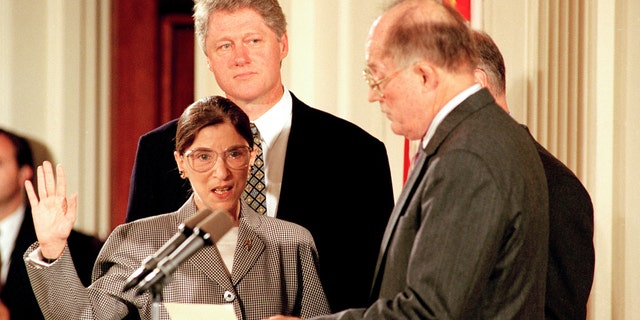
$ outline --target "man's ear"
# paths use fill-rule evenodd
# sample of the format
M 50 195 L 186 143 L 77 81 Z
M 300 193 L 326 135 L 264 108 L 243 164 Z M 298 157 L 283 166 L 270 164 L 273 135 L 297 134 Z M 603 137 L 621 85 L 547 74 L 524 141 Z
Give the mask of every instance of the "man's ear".
M 209 71 L 213 72 L 210 61 L 208 58 L 208 57 L 206 58 L 207 66 Z
M 438 70 L 431 63 L 425 62 L 419 62 L 414 65 L 415 71 L 421 76 L 422 80 L 422 85 L 430 91 L 436 88 L 439 82 L 438 74 Z
M 474 75 L 475 81 L 481 85 L 483 87 L 488 87 L 489 82 L 488 81 L 488 77 L 485 71 L 479 68 L 476 68 L 474 71 Z
M 288 54 L 289 47 L 288 44 L 288 35 L 286 31 L 285 31 L 279 41 L 280 43 L 280 48 L 281 52 L 280 56 L 280 61 L 284 60 L 284 59 Z
M 19 176 L 22 184 L 24 185 L 24 182 L 33 178 L 33 170 L 30 166 L 26 165 L 23 165 L 19 170 Z

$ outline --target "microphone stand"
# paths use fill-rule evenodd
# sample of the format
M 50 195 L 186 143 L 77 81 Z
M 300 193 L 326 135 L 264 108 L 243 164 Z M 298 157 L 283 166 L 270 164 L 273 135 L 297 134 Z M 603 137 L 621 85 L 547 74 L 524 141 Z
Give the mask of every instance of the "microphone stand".
M 138 287 L 136 294 L 142 294 L 145 290 L 150 290 L 152 295 L 152 303 L 151 318 L 154 320 L 160 320 L 160 310 L 163 298 L 162 294 L 164 283 L 180 264 L 205 245 L 212 245 L 217 241 L 233 226 L 233 221 L 225 210 L 218 210 L 208 216 L 195 227 L 192 234 L 171 253 L 160 261 L 152 272 L 146 275 L 143 280 L 137 283 Z M 136 272 L 134 279 L 139 279 Z M 130 285 L 128 280 L 127 285 Z
M 154 320 L 159 320 L 160 318 L 160 310 L 162 303 L 163 298 L 162 293 L 164 282 L 165 281 L 159 281 L 152 285 L 151 289 L 150 289 L 152 296 L 152 300 L 151 319 Z

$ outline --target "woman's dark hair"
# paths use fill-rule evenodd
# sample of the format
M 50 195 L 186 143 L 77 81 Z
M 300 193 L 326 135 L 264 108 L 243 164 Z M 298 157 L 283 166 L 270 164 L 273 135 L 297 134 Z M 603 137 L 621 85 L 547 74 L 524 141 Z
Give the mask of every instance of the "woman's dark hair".
M 248 142 L 249 147 L 253 148 L 253 138 L 248 117 L 245 112 L 229 99 L 219 96 L 209 96 L 196 101 L 185 109 L 178 121 L 175 142 L 175 150 L 180 154 L 184 154 L 189 146 L 191 146 L 200 130 L 205 127 L 222 123 L 227 122 L 232 124 L 240 135 Z

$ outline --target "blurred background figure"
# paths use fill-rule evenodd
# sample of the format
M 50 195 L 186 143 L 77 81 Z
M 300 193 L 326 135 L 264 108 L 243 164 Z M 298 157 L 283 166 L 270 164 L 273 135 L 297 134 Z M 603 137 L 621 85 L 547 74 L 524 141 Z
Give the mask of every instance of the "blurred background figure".
M 593 242 L 594 224 L 592 201 L 588 192 L 576 175 L 564 164 L 540 144 L 534 140 L 545 171 L 549 197 L 549 246 L 545 304 L 545 319 L 586 319 L 587 304 L 593 282 L 595 263 L 595 251 Z M 499 106 L 509 113 L 506 96 L 506 70 L 503 57 L 498 47 L 493 40 L 486 32 L 474 30 L 473 33 L 480 56 L 480 62 L 475 72 L 476 80 L 491 92 Z
M 27 319 L 31 320 L 44 319 L 30 284 L 25 265 L 22 256 L 29 246 L 37 240 L 33 222 L 31 208 L 26 198 L 24 187 L 24 182 L 28 180 L 32 181 L 34 175 L 33 152 L 27 139 L 4 129 L 0 128 L 0 276 L 0 309 L 4 307 L 10 317 L 3 319 L 0 311 L 0 320 L 11 319 Z M 73 230 L 69 236 L 68 243 L 70 250 L 74 252 L 73 262 L 83 283 L 87 285 L 91 283 L 91 275 L 94 263 L 102 245 L 98 238 Z

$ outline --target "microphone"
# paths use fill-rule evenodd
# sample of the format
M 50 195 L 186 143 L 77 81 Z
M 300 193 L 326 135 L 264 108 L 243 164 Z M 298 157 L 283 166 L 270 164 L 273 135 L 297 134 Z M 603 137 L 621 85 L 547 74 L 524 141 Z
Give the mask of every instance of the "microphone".
M 211 245 L 216 242 L 233 227 L 233 222 L 227 211 L 220 209 L 215 211 L 198 224 L 191 235 L 176 249 L 169 255 L 164 258 L 158 263 L 156 268 L 141 281 L 136 293 L 138 295 L 149 289 L 158 282 L 169 277 L 182 262 L 194 254 L 205 245 Z
M 179 231 L 160 248 L 153 254 L 149 256 L 142 262 L 141 266 L 132 273 L 127 279 L 123 291 L 124 292 L 136 286 L 146 276 L 155 269 L 158 263 L 172 252 L 191 235 L 192 235 L 196 226 L 212 213 L 211 209 L 207 208 L 201 210 L 178 226 Z

